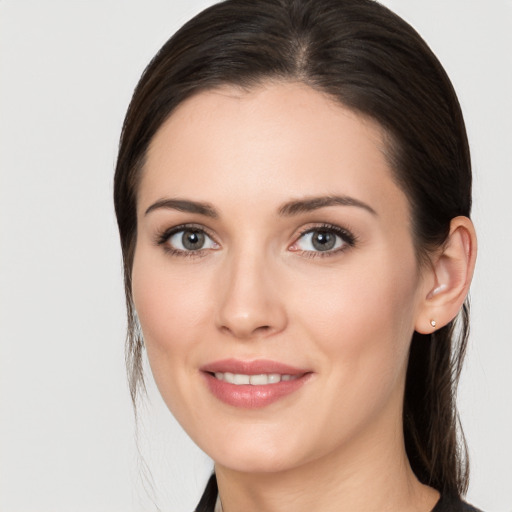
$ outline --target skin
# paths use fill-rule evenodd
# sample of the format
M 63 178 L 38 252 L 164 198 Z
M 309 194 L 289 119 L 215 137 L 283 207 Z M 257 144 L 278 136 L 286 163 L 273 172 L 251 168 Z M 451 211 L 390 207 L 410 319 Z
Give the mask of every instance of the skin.
M 473 237 L 469 220 L 453 224 L 449 256 L 439 255 L 431 269 L 420 268 L 414 251 L 408 199 L 393 180 L 380 127 L 301 83 L 269 83 L 248 92 L 229 87 L 201 93 L 181 104 L 159 130 L 150 145 L 138 193 L 138 235 L 133 268 L 133 294 L 153 375 L 166 404 L 194 441 L 214 459 L 224 511 L 286 511 L 292 503 L 294 511 L 430 511 L 436 503 L 439 493 L 419 483 L 410 469 L 404 449 L 401 416 L 408 349 L 414 329 L 431 333 L 430 318 L 436 318 L 437 328 L 454 317 L 469 285 Z M 245 409 L 226 405 L 209 392 L 199 368 L 204 364 L 226 358 L 246 360 L 269 359 L 312 371 L 311 379 L 297 391 L 261 409 Z M 169 228 L 189 223 L 209 234 L 203 250 L 171 253 L 181 235 L 159 244 L 159 236 Z M 326 224 L 338 226 L 352 233 L 355 243 L 336 239 L 342 250 L 318 252 L 303 233 Z M 280 215 L 281 206 L 291 201 L 327 196 L 348 196 L 370 207 L 336 204 L 293 215 Z M 205 202 L 215 210 L 216 217 L 171 208 L 151 206 L 168 198 Z

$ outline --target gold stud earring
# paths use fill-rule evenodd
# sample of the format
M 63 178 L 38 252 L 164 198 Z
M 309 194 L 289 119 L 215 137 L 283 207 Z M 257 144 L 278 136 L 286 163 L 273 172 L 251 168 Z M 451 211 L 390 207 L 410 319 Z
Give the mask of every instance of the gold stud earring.
M 435 328 L 436 326 L 436 322 L 435 320 L 431 320 L 430 322 L 431 326 Z

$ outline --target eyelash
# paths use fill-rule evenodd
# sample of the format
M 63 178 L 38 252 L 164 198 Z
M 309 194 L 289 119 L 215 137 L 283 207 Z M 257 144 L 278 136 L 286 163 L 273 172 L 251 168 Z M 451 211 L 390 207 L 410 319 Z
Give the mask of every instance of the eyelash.
M 295 251 L 308 258 L 322 258 L 331 257 L 347 250 L 355 246 L 357 242 L 357 237 L 352 232 L 345 228 L 331 224 L 324 223 L 324 224 L 306 228 L 300 232 L 293 245 L 297 244 L 299 240 L 307 234 L 322 231 L 336 235 L 342 240 L 343 244 L 342 246 L 336 249 L 327 251 L 309 251 L 297 249 Z
M 332 256 L 345 251 L 355 246 L 357 242 L 357 238 L 352 232 L 345 228 L 330 224 L 323 224 L 306 228 L 301 231 L 291 246 L 297 244 L 299 240 L 307 234 L 322 231 L 336 235 L 342 240 L 343 245 L 337 249 L 325 251 L 315 251 L 295 249 L 294 251 L 308 258 L 323 258 Z M 162 231 L 156 234 L 155 240 L 155 244 L 162 247 L 166 253 L 175 256 L 188 258 L 203 257 L 210 249 L 187 250 L 176 249 L 172 247 L 167 243 L 172 236 L 182 231 L 195 231 L 206 234 L 213 242 L 217 243 L 212 235 L 203 226 L 192 224 L 182 224 Z
M 200 233 L 203 233 L 216 243 L 217 243 L 214 238 L 203 226 L 192 224 L 181 224 L 157 233 L 155 240 L 156 245 L 162 246 L 165 252 L 173 256 L 188 258 L 204 257 L 209 249 L 205 249 L 191 250 L 187 251 L 173 248 L 167 243 L 172 236 L 183 231 L 196 231 Z

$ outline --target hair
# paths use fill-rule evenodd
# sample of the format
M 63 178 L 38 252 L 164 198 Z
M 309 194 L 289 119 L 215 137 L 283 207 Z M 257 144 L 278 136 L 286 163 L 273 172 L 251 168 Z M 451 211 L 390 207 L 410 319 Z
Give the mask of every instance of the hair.
M 128 320 L 126 355 L 132 401 L 135 405 L 141 389 L 145 389 L 142 368 L 143 341 L 132 299 L 131 274 L 137 235 L 136 203 L 138 186 L 148 147 L 156 132 L 179 104 L 196 94 L 225 85 L 237 86 L 247 90 L 272 81 L 300 82 L 332 98 L 353 111 L 376 121 L 385 133 L 387 155 L 395 181 L 408 197 L 412 220 L 412 232 L 419 264 L 428 264 L 428 255 L 447 240 L 451 219 L 457 216 L 469 216 L 471 207 L 471 165 L 466 131 L 459 103 L 449 78 L 434 54 L 414 29 L 391 11 L 373 0 L 227 0 L 206 9 L 187 23 L 168 40 L 146 68 L 136 88 L 125 119 L 121 137 L 114 184 L 114 200 L 122 247 Z M 469 307 L 466 301 L 457 319 L 429 335 L 414 334 L 411 342 L 403 408 L 403 422 L 406 450 L 411 466 L 418 479 L 443 493 L 459 496 L 467 491 L 468 467 L 465 443 L 459 423 L 455 397 L 469 330 Z M 199 510 L 207 510 L 216 492 L 216 482 L 211 479 Z

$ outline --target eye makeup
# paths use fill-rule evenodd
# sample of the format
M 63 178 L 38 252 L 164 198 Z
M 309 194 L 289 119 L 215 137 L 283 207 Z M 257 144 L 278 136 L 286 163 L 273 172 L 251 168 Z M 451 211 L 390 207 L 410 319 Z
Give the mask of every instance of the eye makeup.
M 357 242 L 357 238 L 350 230 L 331 223 L 322 223 L 315 225 L 309 225 L 301 230 L 293 243 L 288 246 L 287 250 L 309 258 L 334 256 L 355 246 Z M 206 256 L 209 250 L 218 250 L 220 246 L 208 229 L 199 224 L 191 223 L 185 223 L 156 232 L 154 240 L 155 245 L 162 247 L 167 254 L 180 257 L 197 257 Z
M 208 250 L 217 250 L 220 246 L 209 233 L 204 226 L 196 224 L 182 224 L 157 232 L 155 239 L 155 245 L 162 247 L 166 253 L 173 256 L 188 257 L 198 257 L 205 256 Z M 177 235 L 182 233 L 181 237 Z
M 309 226 L 301 231 L 295 242 L 289 248 L 289 250 L 299 253 L 311 258 L 322 257 L 329 257 L 347 250 L 356 245 L 357 237 L 352 232 L 345 228 L 332 224 L 325 223 L 315 226 Z M 308 246 L 312 248 L 301 248 L 301 242 Z

